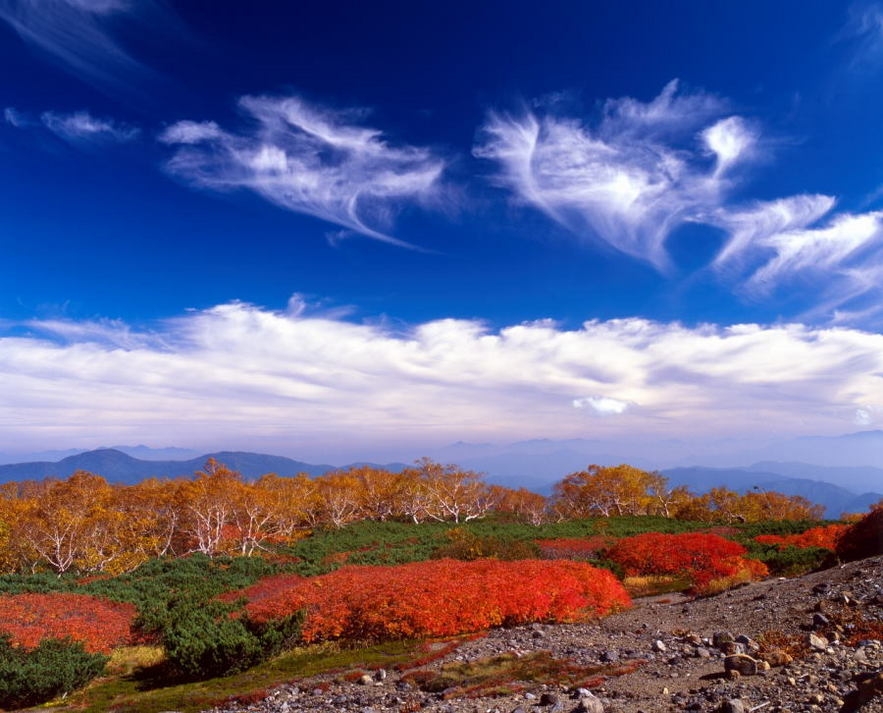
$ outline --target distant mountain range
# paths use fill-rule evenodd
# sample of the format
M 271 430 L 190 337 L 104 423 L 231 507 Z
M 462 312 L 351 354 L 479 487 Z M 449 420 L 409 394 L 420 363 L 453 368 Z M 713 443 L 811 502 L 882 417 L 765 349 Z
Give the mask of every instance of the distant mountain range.
M 825 507 L 827 517 L 835 518 L 845 512 L 862 512 L 883 498 L 883 469 L 870 466 L 831 467 L 792 462 L 764 461 L 740 468 L 688 467 L 671 468 L 662 471 L 672 486 L 685 485 L 693 492 L 700 494 L 720 485 L 742 493 L 755 488 L 802 496 Z M 132 484 L 151 477 L 175 478 L 193 476 L 211 457 L 250 480 L 269 473 L 287 477 L 302 473 L 314 476 L 357 465 L 373 465 L 398 472 L 407 466 L 402 463 L 373 464 L 355 463 L 338 467 L 325 464 L 312 464 L 285 457 L 257 453 L 221 451 L 183 460 L 149 460 L 135 457 L 119 450 L 107 448 L 74 454 L 54 462 L 42 461 L 0 465 L 0 482 L 38 480 L 49 477 L 66 478 L 80 469 L 100 475 L 111 483 Z M 585 468 L 591 462 L 609 465 L 627 461 L 610 456 L 588 460 L 572 442 L 537 441 L 518 444 L 511 450 L 488 452 L 483 446 L 455 445 L 451 450 L 471 451 L 468 456 L 457 461 L 445 458 L 443 462 L 456 462 L 462 467 L 484 473 L 488 482 L 514 487 L 523 487 L 545 494 L 551 493 L 553 484 L 569 473 Z M 632 460 L 631 464 L 647 468 L 651 466 Z M 868 483 L 878 484 L 873 490 L 862 486 Z
M 716 486 L 724 486 L 741 494 L 754 489 L 779 492 L 790 496 L 802 496 L 811 502 L 825 506 L 825 517 L 835 519 L 844 513 L 865 512 L 873 504 L 883 499 L 883 492 L 858 493 L 831 482 L 803 477 L 795 477 L 776 471 L 780 469 L 800 474 L 799 466 L 804 464 L 767 462 L 762 465 L 766 470 L 757 469 L 761 464 L 756 464 L 747 468 L 718 468 L 696 467 L 668 469 L 662 471 L 672 486 L 684 485 L 694 493 L 701 494 Z M 805 466 L 814 475 L 836 478 L 838 469 L 815 466 Z M 879 470 L 878 481 L 883 486 L 883 470 Z
M 66 478 L 78 470 L 83 470 L 100 475 L 110 482 L 130 484 L 152 477 L 163 477 L 172 478 L 192 475 L 203 468 L 208 459 L 212 458 L 250 479 L 269 473 L 275 473 L 282 476 L 291 476 L 301 473 L 317 476 L 336 469 L 334 466 L 303 463 L 286 457 L 244 452 L 217 452 L 185 460 L 147 460 L 136 458 L 116 449 L 99 449 L 69 456 L 56 462 L 36 462 L 0 465 L 0 482 L 17 481 L 50 477 Z

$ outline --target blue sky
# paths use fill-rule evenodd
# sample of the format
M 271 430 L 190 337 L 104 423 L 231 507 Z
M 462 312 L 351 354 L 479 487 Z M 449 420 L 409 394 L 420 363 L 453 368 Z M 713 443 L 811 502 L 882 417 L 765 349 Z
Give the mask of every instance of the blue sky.
M 253 449 L 332 461 L 414 452 L 456 440 L 498 443 L 528 438 L 583 438 L 647 444 L 826 435 L 882 427 L 883 404 L 883 5 L 835 2 L 576 2 L 322 3 L 126 0 L 0 0 L 0 110 L 0 453 L 122 444 Z

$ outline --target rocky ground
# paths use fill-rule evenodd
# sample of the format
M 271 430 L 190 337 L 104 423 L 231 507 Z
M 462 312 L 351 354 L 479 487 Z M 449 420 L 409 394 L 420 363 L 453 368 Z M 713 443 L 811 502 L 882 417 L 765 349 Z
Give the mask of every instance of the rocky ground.
M 422 691 L 405 673 L 378 671 L 353 681 L 343 681 L 340 674 L 301 680 L 278 688 L 267 699 L 250 705 L 217 709 L 211 713 L 311 713 L 341 711 L 356 713 L 413 712 L 464 713 L 659 713 L 673 711 L 720 711 L 724 713 L 810 713 L 829 711 L 883 713 L 883 556 L 788 580 L 774 579 L 748 585 L 713 597 L 690 600 L 678 595 L 639 600 L 633 609 L 587 625 L 538 625 L 493 631 L 486 636 L 465 643 L 445 657 L 421 668 L 436 671 L 449 661 L 470 662 L 505 653 L 527 658 L 542 650 L 561 660 L 587 666 L 603 666 L 630 672 L 595 681 L 590 689 L 525 683 L 519 692 L 499 697 L 467 697 Z

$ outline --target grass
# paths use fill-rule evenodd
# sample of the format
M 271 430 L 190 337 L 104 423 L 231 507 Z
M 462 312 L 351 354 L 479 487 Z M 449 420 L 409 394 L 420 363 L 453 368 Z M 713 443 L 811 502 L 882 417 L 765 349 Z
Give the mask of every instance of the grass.
M 508 653 L 467 662 L 451 662 L 442 666 L 439 671 L 415 670 L 402 677 L 428 693 L 442 694 L 446 698 L 495 696 L 510 695 L 534 686 L 543 684 L 575 688 L 597 688 L 608 678 L 634 671 L 642 662 L 634 661 L 623 664 L 611 664 L 588 666 L 553 657 L 549 652 L 540 651 L 520 656 L 513 653 Z
M 365 669 L 394 668 L 424 656 L 425 649 L 419 641 L 400 641 L 368 647 L 349 648 L 328 644 L 298 648 L 240 674 L 198 682 L 176 683 L 165 677 L 161 660 L 157 660 L 156 650 L 149 647 L 132 647 L 117 654 L 108 669 L 109 675 L 97 680 L 85 690 L 43 707 L 59 712 L 74 711 L 78 713 L 155 713 L 159 711 L 177 711 L 181 713 L 196 713 L 232 700 L 248 701 L 262 699 L 269 689 L 282 684 L 321 674 Z M 138 661 L 147 665 L 138 668 Z
M 647 576 L 634 576 L 624 578 L 623 584 L 630 595 L 634 598 L 653 596 L 681 592 L 690 587 L 690 582 L 686 579 L 673 576 L 661 575 L 649 575 Z

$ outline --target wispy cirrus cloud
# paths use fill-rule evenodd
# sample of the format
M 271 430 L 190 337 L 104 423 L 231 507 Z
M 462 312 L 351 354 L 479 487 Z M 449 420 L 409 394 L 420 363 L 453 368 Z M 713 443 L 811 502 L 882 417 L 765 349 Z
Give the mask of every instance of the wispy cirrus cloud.
M 154 25 L 160 28 L 174 24 L 173 18 L 163 5 L 151 0 L 0 0 L 0 19 L 6 22 L 20 35 L 23 40 L 68 71 L 88 82 L 108 88 L 128 90 L 132 76 L 148 76 L 152 73 L 128 51 L 116 37 L 114 25 L 121 19 L 134 19 L 151 15 L 156 21 Z
M 878 68 L 883 60 L 883 7 L 877 2 L 853 2 L 848 8 L 846 22 L 837 34 L 835 39 L 851 44 L 851 55 L 850 68 L 854 70 L 861 67 Z
M 482 128 L 475 155 L 495 162 L 499 168 L 497 180 L 512 191 L 519 201 L 537 208 L 581 238 L 599 240 L 624 253 L 648 262 L 663 272 L 672 267 L 664 244 L 671 233 L 681 225 L 719 206 L 728 189 L 733 169 L 750 158 L 760 136 L 748 121 L 738 116 L 729 116 L 726 101 L 705 92 L 681 92 L 677 81 L 672 81 L 649 103 L 630 98 L 607 100 L 600 123 L 593 127 L 573 117 L 527 112 L 517 116 L 491 113 Z
M 705 439 L 709 437 L 762 435 L 774 423 L 778 433 L 835 433 L 851 426 L 860 411 L 865 426 L 879 425 L 883 416 L 883 335 L 842 327 L 817 329 L 801 325 L 687 326 L 640 319 L 593 321 L 569 330 L 548 321 L 512 325 L 495 331 L 478 321 L 441 319 L 398 330 L 314 312 L 299 299 L 280 312 L 238 302 L 187 313 L 146 330 L 119 322 L 30 321 L 19 325 L 7 323 L 0 341 L 0 449 L 52 440 L 60 447 L 85 447 L 116 442 L 185 442 L 204 446 L 298 448 L 305 445 L 335 449 L 343 432 L 367 444 L 440 443 L 461 438 L 511 440 L 527 437 L 621 437 Z
M 26 115 L 13 107 L 6 107 L 4 110 L 4 121 L 8 124 L 16 128 L 24 128 L 30 125 L 30 120 Z
M 883 211 L 856 213 L 834 212 L 835 198 L 823 195 L 802 195 L 774 201 L 760 202 L 740 210 L 721 210 L 717 216 L 718 225 L 728 233 L 728 241 L 715 259 L 714 268 L 741 282 L 739 289 L 755 298 L 761 298 L 801 281 L 815 285 L 817 304 L 811 311 L 816 316 L 833 316 L 836 321 L 848 321 L 850 317 L 866 319 L 882 309 L 878 302 L 883 292 Z M 869 300 L 877 305 L 863 306 Z
M 106 118 L 95 117 L 85 110 L 72 113 L 49 112 L 42 113 L 41 120 L 44 126 L 62 139 L 75 144 L 92 143 L 123 143 L 131 141 L 138 137 L 140 130 L 136 127 Z
M 141 131 L 138 127 L 110 118 L 95 116 L 85 110 L 70 112 L 46 111 L 38 117 L 8 106 L 4 111 L 4 118 L 7 124 L 18 129 L 30 130 L 37 129 L 47 130 L 62 140 L 79 147 L 127 143 L 133 141 L 140 135 Z
M 226 131 L 213 122 L 182 121 L 168 127 L 160 136 L 160 141 L 176 148 L 167 165 L 170 172 L 193 185 L 219 191 L 246 189 L 289 211 L 310 215 L 362 235 L 402 246 L 408 245 L 388 232 L 397 208 L 404 203 L 428 202 L 438 196 L 445 160 L 427 148 L 391 144 L 379 130 L 361 125 L 366 113 L 361 110 L 337 111 L 311 104 L 298 97 L 244 96 L 238 104 L 250 123 L 238 132 Z

